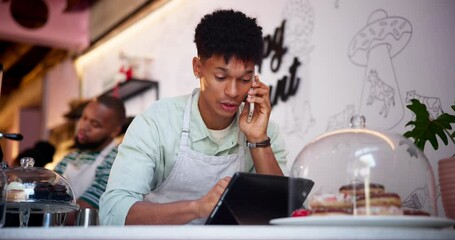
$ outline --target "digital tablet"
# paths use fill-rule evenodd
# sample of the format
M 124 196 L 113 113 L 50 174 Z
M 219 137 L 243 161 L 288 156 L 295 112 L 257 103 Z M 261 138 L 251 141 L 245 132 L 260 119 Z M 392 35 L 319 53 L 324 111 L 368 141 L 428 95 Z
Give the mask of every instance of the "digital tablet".
M 298 208 L 300 208 L 314 185 L 313 181 L 308 179 L 250 173 L 237 172 L 233 176 L 230 182 L 206 221 L 205 225 L 260 225 L 269 224 L 270 219 L 289 217 L 291 212 Z M 293 191 L 296 193 L 292 199 L 289 198 L 289 190 Z

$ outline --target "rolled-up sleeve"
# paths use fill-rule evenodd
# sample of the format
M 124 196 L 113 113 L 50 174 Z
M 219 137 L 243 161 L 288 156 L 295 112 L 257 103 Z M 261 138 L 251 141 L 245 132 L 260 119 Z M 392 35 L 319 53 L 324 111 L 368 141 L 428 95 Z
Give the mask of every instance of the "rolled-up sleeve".
M 276 159 L 284 175 L 288 175 L 289 173 L 288 169 L 287 168 L 287 157 L 288 153 L 284 139 L 280 132 L 279 126 L 275 123 L 271 122 L 268 127 L 268 134 L 271 139 L 271 146 Z
M 142 201 L 145 195 L 149 193 L 152 187 L 156 163 L 160 159 L 159 152 L 159 134 L 153 121 L 149 120 L 146 116 L 141 114 L 136 117 L 130 125 L 121 144 L 119 146 L 119 151 L 113 164 L 106 189 L 100 200 L 100 223 L 103 225 L 124 225 L 129 211 L 132 205 L 138 201 Z
M 131 194 L 131 196 L 125 196 L 125 191 L 119 190 L 110 190 L 105 192 L 102 196 L 100 200 L 101 203 L 100 208 L 100 225 L 125 225 L 125 221 L 128 214 L 129 209 L 139 200 L 140 195 L 135 194 Z

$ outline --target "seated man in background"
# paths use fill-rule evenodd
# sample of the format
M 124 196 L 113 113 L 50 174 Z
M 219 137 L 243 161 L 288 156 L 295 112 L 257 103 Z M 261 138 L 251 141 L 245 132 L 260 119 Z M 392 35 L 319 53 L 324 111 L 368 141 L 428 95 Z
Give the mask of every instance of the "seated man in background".
M 84 109 L 81 118 L 77 121 L 75 137 L 74 139 L 76 150 L 67 154 L 56 166 L 54 170 L 65 177 L 73 189 L 77 202 L 81 208 L 93 208 L 98 209 L 99 199 L 105 189 L 108 179 L 111 167 L 117 154 L 117 145 L 115 139 L 122 131 L 122 127 L 126 119 L 126 113 L 124 104 L 120 99 L 109 96 L 104 96 L 91 100 Z

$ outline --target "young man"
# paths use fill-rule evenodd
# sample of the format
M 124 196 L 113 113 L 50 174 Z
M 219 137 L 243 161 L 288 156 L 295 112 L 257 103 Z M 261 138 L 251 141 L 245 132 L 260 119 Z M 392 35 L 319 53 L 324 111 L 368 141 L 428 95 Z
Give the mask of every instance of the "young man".
M 135 118 L 131 124 L 121 145 L 111 172 L 107 188 L 100 201 L 100 220 L 103 225 L 142 224 L 168 224 L 203 223 L 214 207 L 233 174 L 238 171 L 253 171 L 264 174 L 283 175 L 280 165 L 284 168 L 286 161 L 286 153 L 283 140 L 279 135 L 277 125 L 269 123 L 271 108 L 269 97 L 269 88 L 254 75 L 254 65 L 261 61 L 263 48 L 262 28 L 256 24 L 256 20 L 234 10 L 220 10 L 203 17 L 195 32 L 195 38 L 198 54 L 192 61 L 194 75 L 200 80 L 200 88 L 195 90 L 189 95 L 157 101 L 146 111 Z M 251 121 L 247 121 L 249 103 L 254 103 L 254 113 Z M 258 143 L 253 146 L 245 143 Z
M 117 153 L 117 146 L 115 139 L 121 131 L 126 118 L 124 104 L 120 99 L 109 96 L 103 96 L 90 101 L 84 109 L 81 117 L 77 123 L 75 141 L 75 146 L 77 150 L 69 153 L 58 163 L 54 170 L 58 173 L 64 176 L 72 187 L 77 201 L 81 208 L 99 208 L 99 198 L 104 191 L 107 183 L 111 167 Z

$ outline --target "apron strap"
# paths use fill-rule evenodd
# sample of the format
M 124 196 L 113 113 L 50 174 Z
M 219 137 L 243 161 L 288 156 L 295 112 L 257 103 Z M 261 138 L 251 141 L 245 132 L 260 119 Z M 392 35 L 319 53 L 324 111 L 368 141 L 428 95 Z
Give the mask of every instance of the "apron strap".
M 190 132 L 189 128 L 190 126 L 191 106 L 194 96 L 198 91 L 197 87 L 196 89 L 194 89 L 191 95 L 188 99 L 185 106 L 183 121 L 183 127 L 181 135 L 180 146 L 187 146 L 188 144 L 189 132 Z
M 188 146 L 188 141 L 190 129 L 189 130 L 190 124 L 191 108 L 192 102 L 195 96 L 199 90 L 199 88 L 195 88 L 192 93 L 190 97 L 188 99 L 185 106 L 182 129 L 180 144 L 180 148 Z M 238 137 L 239 151 L 242 151 L 244 154 L 246 150 L 245 146 L 246 138 L 244 134 L 240 129 L 240 127 L 239 126 L 238 133 Z M 239 120 L 240 117 L 240 114 L 243 108 L 239 108 L 239 110 L 236 117 L 238 122 Z

